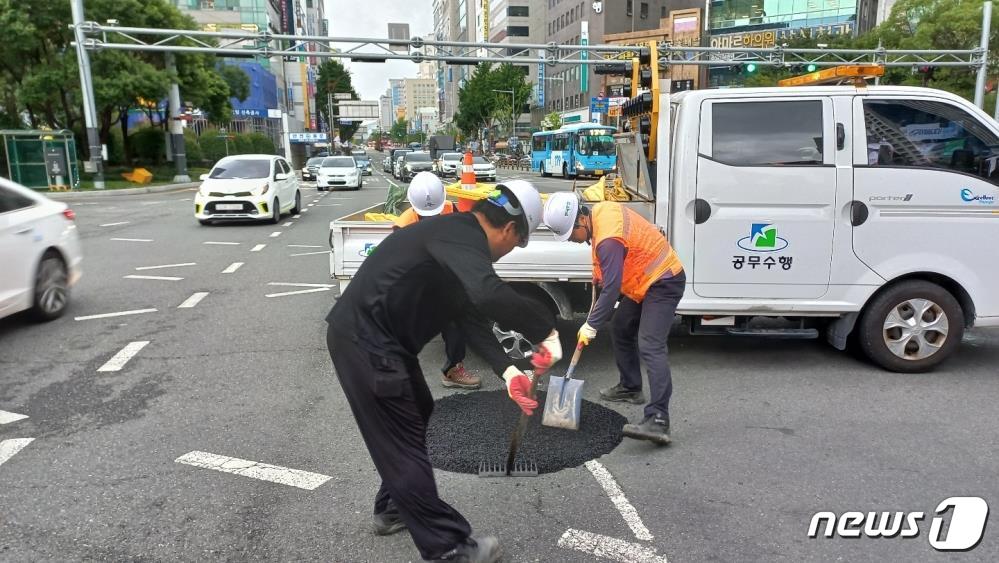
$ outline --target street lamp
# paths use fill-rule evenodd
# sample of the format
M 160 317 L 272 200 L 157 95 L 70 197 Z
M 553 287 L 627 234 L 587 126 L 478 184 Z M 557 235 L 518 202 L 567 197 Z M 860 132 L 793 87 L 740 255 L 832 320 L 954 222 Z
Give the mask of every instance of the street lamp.
M 565 93 L 565 85 L 566 79 L 563 77 L 545 77 L 545 80 L 549 80 L 560 81 L 562 84 L 562 99 L 561 97 L 563 108 L 562 106 L 562 111 L 559 112 L 560 120 L 564 115 Z
M 511 94 L 511 111 L 512 115 L 511 130 L 511 136 L 516 138 L 516 119 L 515 96 L 515 90 L 508 90 L 494 89 L 491 91 L 499 93 L 507 93 Z

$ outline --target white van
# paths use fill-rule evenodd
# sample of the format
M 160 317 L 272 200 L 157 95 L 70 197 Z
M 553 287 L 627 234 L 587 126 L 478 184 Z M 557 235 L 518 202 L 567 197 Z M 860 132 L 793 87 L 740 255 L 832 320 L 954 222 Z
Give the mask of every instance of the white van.
M 661 96 L 659 117 L 657 159 L 649 170 L 639 151 L 620 144 L 618 164 L 633 200 L 625 204 L 660 225 L 682 258 L 689 283 L 678 309 L 692 332 L 812 339 L 824 331 L 830 343 L 843 350 L 851 334 L 870 360 L 891 371 L 914 372 L 931 370 L 959 347 L 965 328 L 999 326 L 999 124 L 966 100 L 940 90 L 906 87 L 819 86 L 794 88 L 702 90 Z M 587 309 L 591 266 L 588 246 L 556 242 L 543 230 L 534 234 L 530 246 L 516 250 L 496 264 L 497 273 L 514 282 L 535 284 L 535 294 L 546 295 L 563 318 Z M 333 276 L 345 281 L 360 262 L 348 249 L 375 247 L 371 230 L 363 231 L 364 241 L 349 241 L 333 222 Z M 782 317 L 793 325 L 760 322 L 760 317 Z

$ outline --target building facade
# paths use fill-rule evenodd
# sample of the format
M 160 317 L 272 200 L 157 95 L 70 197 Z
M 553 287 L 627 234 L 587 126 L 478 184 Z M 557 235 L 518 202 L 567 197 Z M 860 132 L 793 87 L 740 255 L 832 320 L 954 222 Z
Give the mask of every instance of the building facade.
M 390 90 L 387 90 L 379 99 L 379 125 L 381 130 L 386 132 L 390 130 L 394 122 L 394 115 Z
M 419 123 L 422 109 L 431 108 L 436 112 L 437 108 L 437 82 L 433 79 L 408 78 L 403 80 L 406 105 L 405 118 L 410 124 L 411 130 L 420 131 Z
M 660 28 L 660 20 L 666 17 L 673 10 L 703 6 L 702 1 L 664 0 L 599 0 L 591 1 L 569 0 L 545 0 L 547 8 L 545 31 L 545 42 L 567 45 L 579 45 L 584 39 L 590 44 L 603 44 L 605 35 L 641 32 Z M 600 95 L 603 84 L 587 65 L 555 65 L 549 69 L 546 64 L 544 94 L 546 110 L 560 112 L 566 122 L 586 121 L 590 119 L 589 107 L 591 99 Z
M 489 6 L 489 42 L 504 44 L 543 44 L 546 37 L 546 0 L 492 0 Z M 523 136 L 529 135 L 533 127 L 537 126 L 544 114 L 540 91 L 536 88 L 528 106 L 538 110 L 523 114 L 518 113 L 517 126 L 517 134 Z M 515 67 L 522 69 L 528 83 L 538 84 L 539 66 L 533 62 L 521 64 L 514 63 Z M 511 48 L 503 51 L 504 56 L 537 58 L 536 52 Z

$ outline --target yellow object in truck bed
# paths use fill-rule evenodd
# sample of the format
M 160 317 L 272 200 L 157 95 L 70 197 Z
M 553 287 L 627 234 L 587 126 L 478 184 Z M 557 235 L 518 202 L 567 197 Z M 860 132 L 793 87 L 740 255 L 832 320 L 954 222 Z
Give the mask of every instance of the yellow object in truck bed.
M 364 214 L 364 221 L 381 222 L 394 222 L 398 217 L 397 215 L 386 213 L 380 213 L 370 212 Z

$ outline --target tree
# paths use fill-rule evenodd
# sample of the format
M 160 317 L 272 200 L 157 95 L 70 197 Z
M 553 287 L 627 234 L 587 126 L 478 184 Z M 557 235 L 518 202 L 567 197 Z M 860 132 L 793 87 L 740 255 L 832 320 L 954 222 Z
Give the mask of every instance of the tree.
M 328 124 L 333 124 L 329 111 L 328 97 L 335 93 L 349 94 L 352 101 L 360 99 L 352 85 L 352 78 L 350 73 L 341 62 L 334 60 L 326 60 L 319 68 L 319 73 L 316 85 L 316 98 L 320 113 Z M 362 123 L 341 121 L 339 125 L 339 135 L 342 140 L 351 139 Z M 339 115 L 339 102 L 333 95 L 332 105 L 333 115 Z
M 541 122 L 542 127 L 547 130 L 552 130 L 560 128 L 562 124 L 561 114 L 557 112 L 551 112 L 545 116 Z
M 488 128 L 495 122 L 507 124 L 508 131 L 513 116 L 510 93 L 497 92 L 493 90 L 511 90 L 515 92 L 513 101 L 518 112 L 530 98 L 532 86 L 527 82 L 523 71 L 508 63 L 504 63 L 494 68 L 489 62 L 478 65 L 469 79 L 459 91 L 458 111 L 455 116 L 455 122 L 462 131 L 472 136 L 477 136 L 477 132 L 482 128 Z
M 405 118 L 399 118 L 393 125 L 388 135 L 395 141 L 400 143 L 405 141 L 408 133 L 409 123 Z
M 22 0 L 0 0 L 0 73 L 0 112 L 7 117 L 25 115 L 29 126 L 72 129 L 76 134 L 78 147 L 85 148 L 80 86 L 73 33 L 67 26 L 71 21 L 70 2 L 55 0 L 31 2 L 29 10 Z M 214 121 L 228 120 L 231 114 L 229 102 L 230 86 L 216 68 L 214 55 L 176 54 L 177 76 L 166 70 L 165 55 L 161 53 L 101 50 L 90 53 L 95 100 L 101 141 L 108 143 L 111 127 L 121 124 L 124 149 L 128 155 L 127 112 L 137 106 L 138 98 L 157 101 L 166 99 L 171 80 L 178 79 L 183 99 L 206 111 Z M 117 19 L 124 26 L 136 27 L 198 29 L 194 21 L 166 0 L 87 0 L 87 20 L 102 21 Z M 106 41 L 116 40 L 112 34 Z

